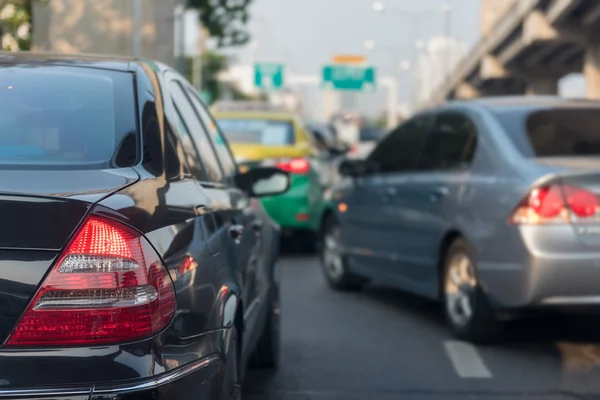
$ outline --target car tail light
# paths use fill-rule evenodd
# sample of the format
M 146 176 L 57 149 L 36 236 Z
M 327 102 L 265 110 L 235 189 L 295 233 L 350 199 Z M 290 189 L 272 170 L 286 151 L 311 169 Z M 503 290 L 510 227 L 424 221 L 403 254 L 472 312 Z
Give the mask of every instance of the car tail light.
M 532 189 L 521 201 L 511 216 L 511 223 L 517 224 L 569 223 L 574 217 L 578 220 L 594 217 L 597 213 L 599 204 L 597 196 L 588 190 L 573 186 L 565 185 L 553 184 Z
M 174 314 L 176 304 L 174 288 L 167 270 L 155 251 L 141 234 L 122 224 L 110 219 L 92 216 L 84 224 L 69 244 L 41 286 L 6 342 L 5 346 L 59 346 L 105 344 L 143 339 L 158 333 L 169 324 Z
M 293 159 L 280 161 L 275 164 L 276 167 L 290 173 L 299 174 L 303 175 L 308 173 L 310 169 L 310 165 L 307 159 L 303 158 L 295 158 Z

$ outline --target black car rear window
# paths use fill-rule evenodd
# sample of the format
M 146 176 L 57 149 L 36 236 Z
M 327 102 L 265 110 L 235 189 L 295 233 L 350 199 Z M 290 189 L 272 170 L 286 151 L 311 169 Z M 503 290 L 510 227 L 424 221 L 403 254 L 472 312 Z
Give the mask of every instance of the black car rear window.
M 133 166 L 138 158 L 135 97 L 133 77 L 130 73 L 78 67 L 52 66 L 25 66 L 0 67 L 0 168 L 102 169 Z
M 600 109 L 588 108 L 553 108 L 538 110 L 496 110 L 494 114 L 508 136 L 515 145 L 526 157 L 578 156 L 600 155 Z
M 236 143 L 257 144 L 267 146 L 286 146 L 295 144 L 293 125 L 288 121 L 252 119 L 232 119 L 218 119 L 217 123 L 230 143 Z

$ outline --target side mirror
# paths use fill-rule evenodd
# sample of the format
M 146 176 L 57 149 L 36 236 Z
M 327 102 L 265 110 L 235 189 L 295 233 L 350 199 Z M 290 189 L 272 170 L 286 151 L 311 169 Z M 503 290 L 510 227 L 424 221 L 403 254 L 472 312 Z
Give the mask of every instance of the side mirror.
M 252 169 L 245 173 L 238 173 L 235 177 L 235 182 L 238 187 L 251 197 L 261 197 L 278 195 L 287 192 L 290 186 L 290 177 L 288 173 L 278 168 L 272 167 L 260 167 Z
M 364 160 L 352 159 L 344 159 L 340 164 L 338 170 L 340 175 L 350 177 L 357 177 L 365 175 L 366 171 L 366 164 Z

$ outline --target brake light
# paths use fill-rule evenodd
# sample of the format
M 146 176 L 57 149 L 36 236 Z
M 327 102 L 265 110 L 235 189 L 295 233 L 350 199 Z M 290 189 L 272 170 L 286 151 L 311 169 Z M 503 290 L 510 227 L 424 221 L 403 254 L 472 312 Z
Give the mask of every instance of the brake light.
M 110 219 L 92 216 L 84 224 L 67 247 L 41 286 L 6 342 L 6 346 L 57 346 L 105 344 L 143 339 L 158 333 L 170 323 L 175 311 L 175 297 L 174 288 L 167 270 L 155 251 L 141 234 L 122 224 Z
M 598 210 L 598 200 L 596 195 L 590 191 L 570 186 L 564 186 L 564 193 L 570 210 L 579 218 L 586 218 L 594 216 Z
M 275 164 L 276 167 L 290 173 L 301 174 L 307 174 L 310 169 L 310 165 L 307 159 L 303 158 L 295 158 L 290 160 L 281 161 Z
M 513 213 L 510 220 L 515 224 L 569 223 L 572 218 L 582 219 L 594 217 L 598 210 L 598 199 L 596 195 L 588 190 L 573 186 L 554 184 L 532 189 L 521 201 Z

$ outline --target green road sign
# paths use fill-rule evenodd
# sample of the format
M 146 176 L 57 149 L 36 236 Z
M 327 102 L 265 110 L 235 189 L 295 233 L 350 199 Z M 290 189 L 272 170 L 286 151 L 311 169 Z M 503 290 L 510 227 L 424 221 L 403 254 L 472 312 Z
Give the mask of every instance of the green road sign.
M 255 66 L 255 86 L 261 89 L 282 89 L 284 82 L 284 68 L 283 64 L 273 63 L 256 63 Z
M 369 67 L 350 65 L 329 65 L 322 68 L 322 84 L 325 89 L 344 90 L 353 90 L 357 91 L 366 90 L 371 90 L 375 89 L 376 81 L 376 73 L 375 68 Z

